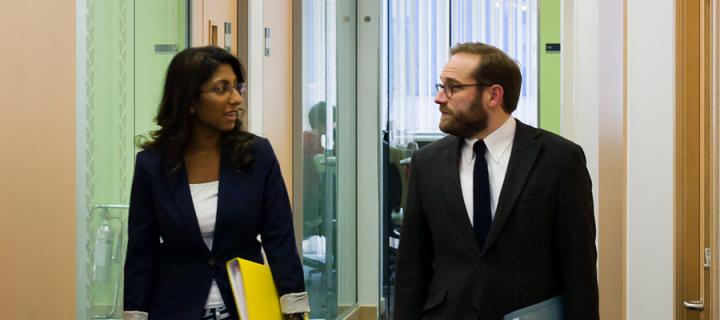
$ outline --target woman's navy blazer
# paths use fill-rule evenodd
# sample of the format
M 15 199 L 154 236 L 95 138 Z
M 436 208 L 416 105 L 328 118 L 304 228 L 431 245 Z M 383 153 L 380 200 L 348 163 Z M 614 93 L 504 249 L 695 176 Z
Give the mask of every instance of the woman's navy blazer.
M 265 251 L 279 295 L 305 291 L 302 267 L 295 244 L 290 204 L 277 159 L 267 139 L 256 137 L 251 147 L 254 160 L 250 167 L 241 172 L 233 168 L 226 153 L 222 152 L 219 180 L 216 224 L 212 249 L 208 249 L 202 238 L 192 200 L 186 171 L 183 165 L 172 173 L 168 173 L 166 159 L 157 151 L 145 150 L 138 153 L 131 193 L 128 226 L 128 243 L 124 285 L 124 310 L 135 310 L 149 312 L 149 319 L 198 320 L 202 315 L 212 281 L 216 280 L 224 301 L 234 318 L 238 319 L 225 266 L 228 260 L 237 256 L 263 264 L 261 245 Z M 256 238 L 260 234 L 262 243 Z

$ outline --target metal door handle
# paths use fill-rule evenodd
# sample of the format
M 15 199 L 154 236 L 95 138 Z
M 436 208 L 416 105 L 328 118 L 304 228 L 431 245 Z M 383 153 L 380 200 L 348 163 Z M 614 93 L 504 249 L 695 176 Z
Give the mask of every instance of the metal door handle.
M 704 309 L 704 301 L 702 300 L 687 300 L 683 302 L 684 307 L 689 310 L 699 311 L 703 311 Z

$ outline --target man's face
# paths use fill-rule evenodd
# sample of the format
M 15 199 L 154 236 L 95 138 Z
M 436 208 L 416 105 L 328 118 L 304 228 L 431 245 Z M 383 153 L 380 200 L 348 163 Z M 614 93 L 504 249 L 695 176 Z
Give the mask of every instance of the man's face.
M 460 87 L 455 86 L 476 83 L 471 74 L 480 61 L 480 56 L 464 53 L 458 53 L 453 55 L 445 66 L 440 76 L 442 83 L 446 90 L 439 90 L 434 101 L 439 105 L 439 109 L 442 114 L 439 125 L 442 132 L 465 138 L 471 138 L 487 127 L 488 119 L 488 114 L 484 107 L 482 99 L 482 91 L 486 87 L 473 85 Z M 451 99 L 445 92 L 450 93 Z

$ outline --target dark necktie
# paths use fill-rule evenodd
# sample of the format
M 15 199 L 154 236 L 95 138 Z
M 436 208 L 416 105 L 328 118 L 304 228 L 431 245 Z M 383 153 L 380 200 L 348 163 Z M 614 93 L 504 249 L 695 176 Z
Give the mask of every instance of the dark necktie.
M 476 237 L 481 250 L 483 249 L 488 232 L 492 221 L 490 205 L 490 195 L 488 167 L 485 157 L 485 153 L 487 149 L 486 145 L 483 140 L 478 140 L 473 146 L 475 154 L 475 159 L 473 175 L 473 205 L 474 209 L 473 216 L 474 221 L 473 225 Z

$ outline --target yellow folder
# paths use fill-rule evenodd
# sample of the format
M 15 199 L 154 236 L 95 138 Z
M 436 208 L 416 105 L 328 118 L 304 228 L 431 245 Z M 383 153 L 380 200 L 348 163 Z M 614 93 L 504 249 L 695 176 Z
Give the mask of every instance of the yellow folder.
M 233 294 L 238 311 L 241 320 L 282 320 L 282 315 L 280 307 L 279 298 L 272 276 L 270 269 L 267 265 L 261 264 L 240 258 L 234 258 L 227 262 L 226 266 Z

